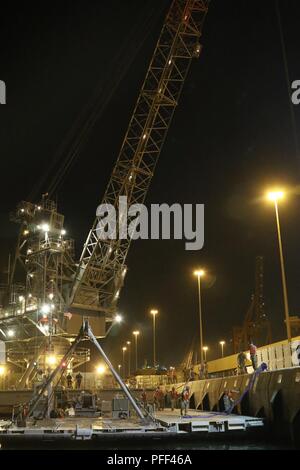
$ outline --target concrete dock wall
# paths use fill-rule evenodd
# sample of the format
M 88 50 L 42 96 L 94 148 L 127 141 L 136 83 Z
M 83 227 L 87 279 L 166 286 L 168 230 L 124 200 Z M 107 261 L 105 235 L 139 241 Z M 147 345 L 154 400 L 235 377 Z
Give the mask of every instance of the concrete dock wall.
M 293 367 L 293 368 L 264 372 L 257 376 L 251 389 L 245 393 L 241 401 L 236 407 L 234 412 L 245 415 L 265 418 L 267 426 L 279 436 L 289 438 L 300 441 L 300 367 Z M 187 383 L 190 387 L 191 396 L 190 405 L 196 409 L 201 409 L 209 411 L 224 411 L 223 398 L 225 390 L 231 390 L 233 393 L 233 398 L 237 400 L 241 398 L 248 386 L 251 375 L 245 375 L 199 380 Z M 178 394 L 182 391 L 184 384 L 177 384 L 176 387 Z M 166 392 L 171 389 L 172 385 L 163 386 Z

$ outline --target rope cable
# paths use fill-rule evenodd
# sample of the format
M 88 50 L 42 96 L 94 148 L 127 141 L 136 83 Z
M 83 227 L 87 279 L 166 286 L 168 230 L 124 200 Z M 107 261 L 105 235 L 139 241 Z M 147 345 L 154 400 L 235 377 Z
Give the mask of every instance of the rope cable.
M 29 199 L 32 200 L 37 197 L 46 186 L 48 180 L 48 191 L 49 195 L 53 194 L 60 186 L 67 173 L 71 168 L 78 157 L 83 145 L 87 140 L 93 127 L 104 111 L 120 83 L 126 74 L 152 29 L 154 21 L 156 23 L 165 7 L 163 4 L 159 9 L 149 2 L 151 6 L 150 12 L 143 10 L 142 18 L 131 31 L 119 51 L 114 57 L 106 74 L 96 88 L 91 99 L 78 116 L 73 125 L 56 151 L 54 156 L 43 177 L 41 177 L 29 195 Z M 62 159 L 62 162 L 56 172 L 55 169 Z M 139 41 L 135 40 L 138 36 Z
M 278 24 L 279 29 L 280 39 L 281 46 L 283 59 L 286 82 L 289 100 L 289 104 L 291 123 L 293 136 L 295 147 L 296 155 L 298 159 L 299 155 L 299 143 L 297 133 L 297 128 L 295 114 L 293 104 L 291 100 L 290 93 L 290 88 L 291 84 L 290 75 L 288 64 L 287 51 L 286 44 L 284 36 L 282 21 L 278 0 L 275 0 L 275 6 Z
M 120 83 L 140 49 L 143 42 L 140 42 L 133 53 L 130 60 L 124 59 L 122 67 L 118 67 L 115 75 L 118 77 L 113 85 L 108 80 L 107 85 L 107 90 L 103 90 L 104 99 L 100 106 L 96 106 L 84 125 L 78 137 L 72 146 L 70 151 L 56 177 L 52 181 L 47 192 L 51 194 L 58 189 L 67 173 L 77 158 L 82 147 L 87 140 L 91 131 L 99 117 L 101 116 L 107 105 Z M 145 39 L 152 28 L 148 27 L 148 31 L 144 38 Z M 145 27 L 142 25 L 142 31 L 145 32 Z M 122 50 L 119 57 L 123 56 Z M 116 62 L 120 62 L 118 58 Z

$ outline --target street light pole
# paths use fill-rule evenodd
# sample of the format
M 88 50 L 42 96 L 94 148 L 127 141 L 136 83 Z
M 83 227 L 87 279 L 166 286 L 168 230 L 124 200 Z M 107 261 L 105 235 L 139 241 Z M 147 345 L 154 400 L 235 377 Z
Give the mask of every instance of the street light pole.
M 281 233 L 279 216 L 278 205 L 277 200 L 275 200 L 275 208 L 277 228 L 278 235 L 278 239 L 280 258 L 281 269 L 282 281 L 283 292 L 284 304 L 285 316 L 287 333 L 287 337 L 289 342 L 291 341 L 291 330 L 290 325 L 289 310 L 287 290 L 286 279 L 284 259 L 283 253 Z
M 221 345 L 222 359 L 224 356 L 224 349 L 225 341 L 220 341 L 220 343 L 219 344 Z
M 207 359 L 207 355 L 208 347 L 206 346 L 203 347 L 204 357 L 204 358 L 205 363 Z
M 193 273 L 197 276 L 198 284 L 198 300 L 199 306 L 198 304 L 199 310 L 199 332 L 200 352 L 200 363 L 203 364 L 203 334 L 202 315 L 201 295 L 201 278 L 206 273 L 202 270 L 198 270 Z
M 268 199 L 274 202 L 276 218 L 276 222 L 278 238 L 279 251 L 281 270 L 282 283 L 283 295 L 284 307 L 287 336 L 288 342 L 291 342 L 292 337 L 291 332 L 289 312 L 289 308 L 288 299 L 286 279 L 285 268 L 282 243 L 281 231 L 279 213 L 278 205 L 278 201 L 284 197 L 284 193 L 281 191 L 275 191 L 277 192 L 272 192 L 268 194 Z
M 122 348 L 123 360 L 123 379 L 127 378 L 126 377 L 125 368 L 125 353 L 127 349 L 128 348 L 124 347 Z
M 153 360 L 154 368 L 156 365 L 156 328 L 155 315 L 153 315 Z
M 132 375 L 131 374 L 131 343 L 132 342 L 128 341 L 126 343 L 128 346 L 128 376 Z
M 133 331 L 133 334 L 135 338 L 135 368 L 137 372 L 138 368 L 138 347 L 137 343 L 138 339 L 138 335 L 141 333 L 138 331 Z
M 156 315 L 158 314 L 158 310 L 154 309 L 153 309 L 149 312 L 152 314 L 153 318 L 153 361 L 154 369 L 156 366 Z

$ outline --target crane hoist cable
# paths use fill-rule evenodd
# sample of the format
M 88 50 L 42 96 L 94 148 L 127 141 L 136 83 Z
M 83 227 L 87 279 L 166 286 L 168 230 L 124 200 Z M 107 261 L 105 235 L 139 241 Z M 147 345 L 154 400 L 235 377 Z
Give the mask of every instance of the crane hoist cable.
M 287 88 L 290 114 L 292 131 L 295 148 L 296 153 L 296 157 L 299 158 L 299 144 L 297 130 L 296 120 L 294 107 L 291 100 L 290 93 L 291 82 L 289 69 L 286 43 L 283 30 L 282 18 L 279 6 L 278 0 L 276 0 L 275 5 L 276 13 L 278 24 L 282 54 L 283 58 L 285 76 Z
M 44 175 L 37 183 L 28 198 L 31 200 L 39 196 L 41 192 L 46 192 L 51 196 L 59 188 L 78 157 L 94 126 L 104 112 L 113 95 L 123 79 L 153 28 L 161 16 L 162 12 L 166 9 L 166 5 L 154 6 L 153 2 L 149 2 L 151 9 L 143 9 L 142 16 L 137 18 L 135 25 L 129 33 L 125 41 L 122 41 L 122 46 L 111 62 L 104 78 L 102 77 L 94 92 L 90 101 L 82 110 L 56 152 Z
M 173 0 L 169 9 L 139 95 L 115 165 L 102 200 L 102 208 L 108 204 L 119 210 L 119 199 L 125 195 L 127 206 L 144 203 L 164 143 L 187 76 L 193 59 L 199 58 L 202 48 L 200 41 L 205 20 L 208 10 L 210 0 Z M 115 312 L 119 296 L 127 270 L 125 264 L 132 237 L 112 237 L 103 239 L 98 235 L 99 219 L 97 215 L 87 237 L 66 302 L 70 311 L 83 314 L 88 310 L 101 315 L 106 314 L 110 315 Z

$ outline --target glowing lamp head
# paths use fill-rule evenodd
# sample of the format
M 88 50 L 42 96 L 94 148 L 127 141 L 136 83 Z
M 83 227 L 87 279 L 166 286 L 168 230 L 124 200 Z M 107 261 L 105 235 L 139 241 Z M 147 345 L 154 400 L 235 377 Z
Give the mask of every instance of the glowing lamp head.
M 50 314 L 49 313 L 51 309 L 51 306 L 48 304 L 43 304 L 41 308 L 41 311 L 43 314 L 44 315 Z
M 15 336 L 15 331 L 11 329 L 10 328 L 7 332 L 7 336 L 11 338 Z
M 44 222 L 41 226 L 41 230 L 45 232 L 45 233 L 49 232 L 50 229 L 49 224 L 45 223 Z
M 203 277 L 205 275 L 205 271 L 201 269 L 196 270 L 194 271 L 194 275 L 198 277 Z
M 123 352 L 127 351 L 127 347 L 123 347 L 122 350 Z
M 225 341 L 221 341 L 218 343 L 222 346 L 226 345 L 225 344 Z
M 119 314 L 117 314 L 114 319 L 115 322 L 117 323 L 121 323 L 123 321 L 123 317 Z
M 97 368 L 97 374 L 102 375 L 105 373 L 106 369 L 107 368 L 103 365 L 99 365 Z
M 272 202 L 278 202 L 278 201 L 283 199 L 285 195 L 284 191 L 280 190 L 275 190 L 267 193 L 267 199 Z
M 139 331 L 133 331 L 133 335 L 137 337 L 140 333 Z
M 4 376 L 6 369 L 5 371 L 5 366 L 1 365 L 0 366 L 0 376 Z
M 153 316 L 156 316 L 158 314 L 158 310 L 156 309 L 151 309 L 150 312 Z
M 56 360 L 57 360 L 55 355 L 49 355 L 46 359 L 47 364 L 50 365 L 54 365 L 56 364 Z
M 206 346 L 204 346 L 203 349 L 204 352 L 207 352 L 208 351 L 208 347 Z

